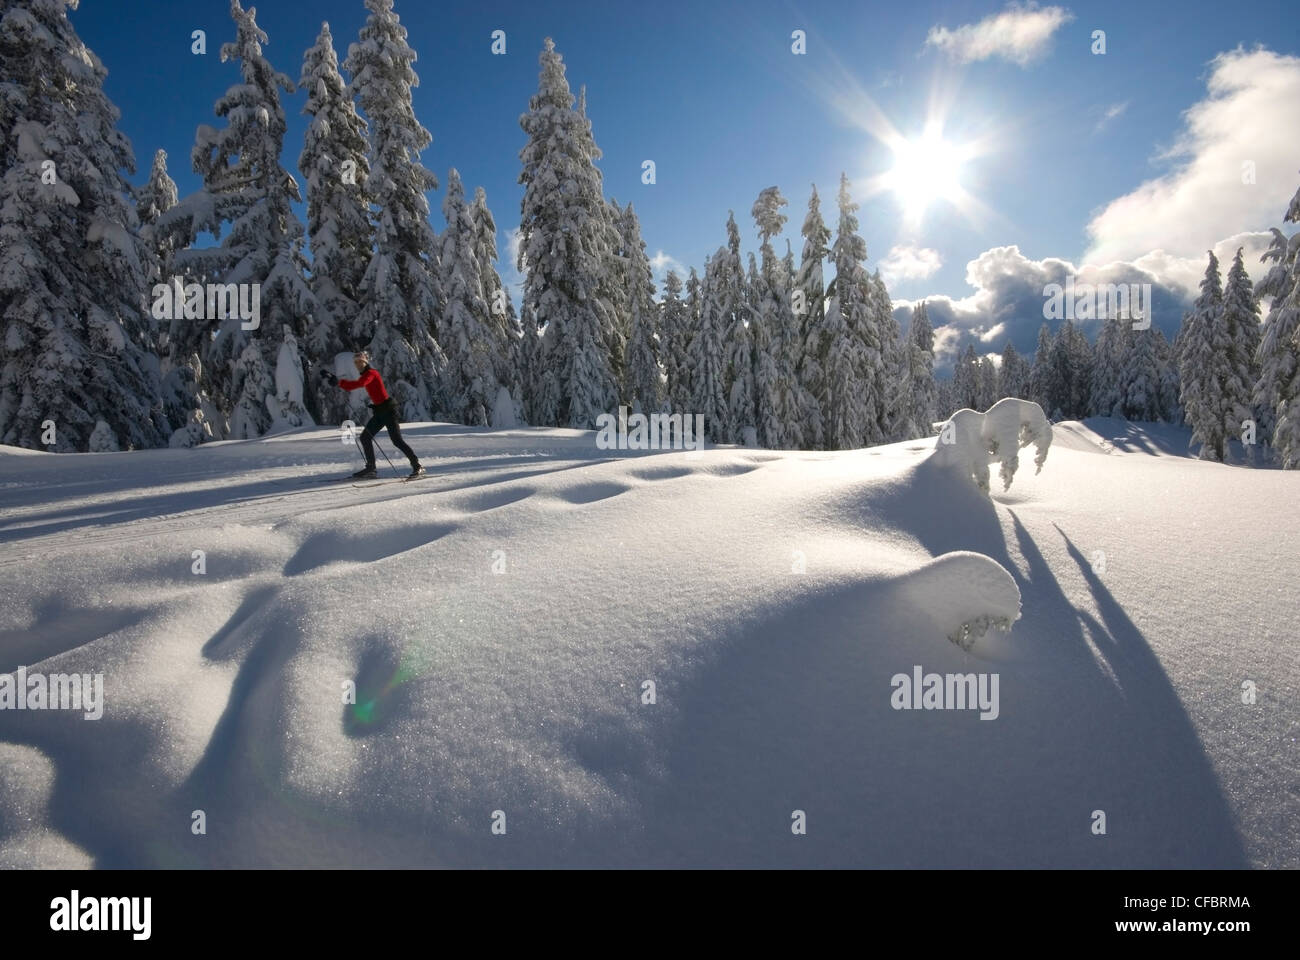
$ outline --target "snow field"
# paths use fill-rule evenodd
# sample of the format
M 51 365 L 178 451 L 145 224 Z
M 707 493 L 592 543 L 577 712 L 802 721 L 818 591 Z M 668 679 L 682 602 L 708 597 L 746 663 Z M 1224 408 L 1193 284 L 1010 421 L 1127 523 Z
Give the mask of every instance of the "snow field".
M 0 712 L 5 768 L 0 837 L 5 865 L 350 866 L 1169 866 L 1296 865 L 1294 770 L 1296 668 L 1279 625 L 1296 619 L 1275 551 L 1298 532 L 1293 514 L 1260 525 L 1260 504 L 1289 497 L 1289 475 L 1151 456 L 1118 433 L 1056 444 L 1045 467 L 991 497 L 929 458 L 934 440 L 832 454 L 721 449 L 611 458 L 579 430 L 484 431 L 416 424 L 408 433 L 433 474 L 425 482 L 365 489 L 291 486 L 306 475 L 341 471 L 337 432 L 316 429 L 189 450 L 84 456 L 86 471 L 68 474 L 65 457 L 3 456 L 0 667 L 104 673 L 106 710 L 99 722 L 56 711 Z M 974 711 L 892 709 L 890 677 L 924 672 L 1000 675 L 1000 716 L 983 723 Z M 981 615 L 1015 621 L 961 649 L 948 634 Z M 1255 677 L 1260 701 L 1249 709 L 1238 698 L 1241 677 Z M 1108 814 L 1107 837 L 1089 832 L 1094 809 Z M 1187 548 L 1200 524 L 1216 550 Z M 806 812 L 808 835 L 791 834 L 793 811 Z M 191 834 L 192 811 L 205 811 L 207 835 Z M 206 574 L 192 574 L 193 550 L 206 551 Z M 506 835 L 490 832 L 496 810 L 505 812 Z

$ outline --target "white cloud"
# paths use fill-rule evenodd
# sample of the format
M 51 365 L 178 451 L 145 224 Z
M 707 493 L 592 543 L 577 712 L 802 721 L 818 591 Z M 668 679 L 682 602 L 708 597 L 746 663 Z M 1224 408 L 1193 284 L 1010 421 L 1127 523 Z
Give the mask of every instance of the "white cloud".
M 1050 283 L 1064 284 L 1066 276 L 1073 276 L 1076 284 L 1121 283 L 1151 283 L 1153 322 L 1171 337 L 1180 324 L 1184 310 L 1196 296 L 1206 265 L 1205 253 L 1186 259 L 1159 249 L 1132 260 L 1077 265 L 1061 258 L 1029 259 L 1014 245 L 989 249 L 967 264 L 966 281 L 973 291 L 962 298 L 939 295 L 924 297 L 928 314 L 935 330 L 936 365 L 944 369 L 972 342 L 978 354 L 991 349 L 998 353 L 1009 339 L 1022 352 L 1033 352 L 1039 328 L 1044 321 L 1044 286 Z M 1258 259 L 1271 240 L 1271 234 L 1261 232 L 1235 234 L 1212 245 L 1225 276 L 1237 249 L 1242 247 L 1244 263 L 1254 279 L 1262 277 L 1265 267 Z M 895 316 L 905 325 L 916 300 L 894 299 Z M 1096 336 L 1101 321 L 1077 321 L 1090 338 Z M 1055 329 L 1060 322 L 1049 320 L 1049 327 Z
M 1106 108 L 1094 128 L 1094 132 L 1100 132 L 1114 119 L 1123 114 L 1129 105 L 1129 101 L 1125 101 L 1120 103 L 1114 104 Z
M 503 284 L 517 298 L 522 297 L 525 276 L 517 267 L 520 248 L 522 237 L 520 228 L 511 228 L 506 231 L 506 253 L 504 259 L 500 266 L 500 272 Z
M 900 281 L 924 279 L 936 273 L 942 267 L 942 261 L 938 252 L 934 249 L 918 247 L 914 245 L 894 245 L 880 263 L 879 268 L 883 279 L 889 284 Z
M 1204 251 L 1225 237 L 1277 227 L 1297 186 L 1300 157 L 1295 132 L 1300 126 L 1300 58 L 1260 49 L 1249 51 L 1239 49 L 1218 55 L 1212 62 L 1207 96 L 1184 113 L 1184 127 L 1173 147 L 1156 159 L 1176 161 L 1175 168 L 1106 205 L 1086 226 L 1091 244 L 1084 258 L 1090 261 L 1134 260 L 1155 254 L 1203 261 Z M 1244 165 L 1253 163 L 1254 183 L 1243 183 Z
M 666 274 L 668 270 L 676 270 L 680 276 L 686 271 L 681 263 L 674 258 L 666 254 L 662 250 L 658 250 L 653 257 L 648 258 L 653 273 L 657 278 Z
M 1012 3 L 1004 10 L 973 24 L 962 25 L 952 30 L 939 26 L 932 27 L 926 38 L 926 45 L 937 47 L 959 62 L 965 63 L 1000 58 L 1024 67 L 1045 55 L 1050 47 L 1051 37 L 1060 27 L 1074 19 L 1073 14 L 1061 7 L 1053 6 L 1039 8 L 1032 2 L 1023 6 Z

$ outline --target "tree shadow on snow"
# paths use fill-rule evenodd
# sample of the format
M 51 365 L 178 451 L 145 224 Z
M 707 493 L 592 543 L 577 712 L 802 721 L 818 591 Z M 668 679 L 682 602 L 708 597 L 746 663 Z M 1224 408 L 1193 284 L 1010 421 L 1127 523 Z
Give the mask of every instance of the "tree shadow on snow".
M 1025 571 L 1011 560 L 995 509 L 986 496 L 923 463 L 899 487 L 868 493 L 862 517 L 905 515 L 905 526 L 933 555 L 969 549 L 991 556 L 1013 575 L 1022 594 L 1022 618 L 1004 640 L 989 636 L 965 654 L 903 597 L 908 575 L 821 587 L 794 604 L 763 610 L 706 646 L 720 652 L 677 688 L 665 677 L 664 698 L 677 712 L 663 787 L 645 799 L 646 862 L 662 866 L 827 867 L 1231 868 L 1247 866 L 1234 821 L 1193 726 L 1147 641 L 1067 539 L 1068 554 L 1080 564 L 1100 611 L 1100 622 L 1071 603 L 1024 524 L 1008 510 Z M 972 710 L 893 710 L 891 678 L 920 666 L 925 672 L 998 674 L 1000 715 L 985 722 Z M 807 835 L 790 830 L 797 810 L 806 814 Z M 1106 813 L 1106 834 L 1092 833 L 1096 810 Z

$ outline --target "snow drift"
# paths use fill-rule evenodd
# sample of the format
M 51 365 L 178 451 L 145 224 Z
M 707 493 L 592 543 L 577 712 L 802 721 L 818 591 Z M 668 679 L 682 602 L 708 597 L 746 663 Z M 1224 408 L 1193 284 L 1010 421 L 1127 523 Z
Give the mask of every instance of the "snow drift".
M 0 450 L 0 670 L 104 674 L 104 716 L 94 722 L 65 711 L 0 710 L 0 864 L 7 866 L 980 866 L 1169 867 L 1300 866 L 1300 798 L 1276 787 L 1297 780 L 1291 728 L 1300 675 L 1285 632 L 1300 610 L 1276 554 L 1300 534 L 1294 510 L 1254 524 L 1262 505 L 1289 503 L 1294 477 L 1132 452 L 1058 451 L 1056 468 L 990 497 L 920 442 L 835 454 L 727 449 L 611 457 L 587 431 L 413 425 L 406 432 L 431 471 L 426 482 L 359 489 L 304 482 L 354 469 L 335 429 L 308 428 L 271 438 L 181 449 L 57 457 Z M 895 710 L 890 678 L 918 675 L 997 677 L 996 719 L 950 709 Z M 1214 539 L 1216 553 L 1169 549 L 1170 538 Z M 1090 812 L 1105 809 L 1110 835 L 1092 834 Z M 1257 703 L 1241 703 L 1240 680 L 1258 683 Z M 796 810 L 806 815 L 807 834 L 791 832 Z
M 1013 398 L 1003 398 L 983 413 L 968 409 L 958 410 L 941 426 L 935 452 L 936 461 L 971 477 L 980 489 L 987 492 L 989 488 L 989 464 L 999 463 L 1003 489 L 1009 489 L 1018 466 L 1020 448 L 1034 444 L 1036 473 L 1041 471 L 1052 441 L 1052 427 L 1037 403 Z

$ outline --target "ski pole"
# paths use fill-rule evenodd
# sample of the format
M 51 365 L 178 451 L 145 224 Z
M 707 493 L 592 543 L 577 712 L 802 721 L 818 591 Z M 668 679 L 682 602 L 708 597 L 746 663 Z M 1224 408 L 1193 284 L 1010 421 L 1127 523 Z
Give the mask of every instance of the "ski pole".
M 377 436 L 371 440 L 383 455 L 396 476 L 400 476 L 400 473 L 396 469 L 388 455 L 378 443 Z

